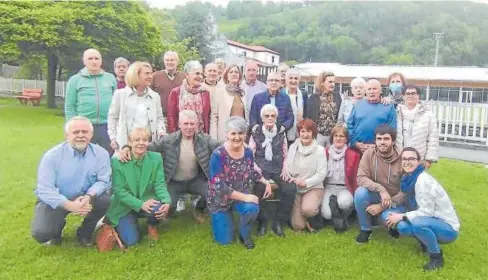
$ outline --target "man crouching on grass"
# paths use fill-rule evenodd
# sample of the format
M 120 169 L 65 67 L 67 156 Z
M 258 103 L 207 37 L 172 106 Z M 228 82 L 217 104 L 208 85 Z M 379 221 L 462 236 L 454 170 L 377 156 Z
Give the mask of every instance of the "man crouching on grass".
M 89 119 L 82 117 L 74 117 L 67 122 L 65 127 L 66 141 L 52 148 L 45 153 L 38 167 L 37 187 L 35 191 L 37 198 L 34 217 L 32 224 L 32 235 L 37 242 L 47 245 L 57 245 L 61 243 L 62 237 L 62 231 L 66 223 L 66 217 L 69 213 L 85 217 L 81 225 L 77 230 L 77 238 L 82 246 L 89 247 L 93 245 L 93 233 L 98 221 L 104 216 L 109 204 L 109 197 L 107 192 L 110 187 L 110 181 L 111 171 L 109 155 L 107 151 L 100 146 L 90 143 L 93 133 L 93 126 Z

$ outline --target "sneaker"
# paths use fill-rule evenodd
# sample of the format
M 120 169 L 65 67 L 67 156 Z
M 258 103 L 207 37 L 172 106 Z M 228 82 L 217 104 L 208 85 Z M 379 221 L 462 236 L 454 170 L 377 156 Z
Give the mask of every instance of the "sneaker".
M 393 238 L 396 239 L 397 239 L 401 236 L 400 235 L 397 229 L 392 229 L 391 227 L 388 231 L 388 235 Z
M 430 253 L 429 256 L 429 261 L 428 263 L 424 265 L 424 271 L 430 271 L 437 270 L 441 269 L 444 265 L 444 263 L 443 254 L 441 250 L 440 253 Z
M 356 238 L 356 242 L 359 244 L 364 244 L 369 242 L 370 234 L 371 236 L 372 231 L 361 230 L 359 234 Z
M 176 210 L 177 212 L 181 212 L 185 210 L 186 208 L 185 202 L 184 198 L 179 198 L 177 202 L 177 206 Z
M 91 237 L 78 237 L 78 241 L 82 247 L 92 247 L 94 244 L 93 238 Z

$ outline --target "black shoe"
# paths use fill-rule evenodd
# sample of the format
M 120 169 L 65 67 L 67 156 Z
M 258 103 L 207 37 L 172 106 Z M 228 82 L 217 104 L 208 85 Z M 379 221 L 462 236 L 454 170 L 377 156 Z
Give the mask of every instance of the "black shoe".
M 422 252 L 425 253 L 428 251 L 427 248 L 426 244 L 425 246 L 421 241 L 418 241 L 419 244 Z
M 94 244 L 93 238 L 91 237 L 78 237 L 78 242 L 79 242 L 81 246 L 86 247 L 92 247 Z
M 249 236 L 247 239 L 243 239 L 242 236 L 239 235 L 239 240 L 244 246 L 245 247 L 248 249 L 254 249 L 255 246 L 253 242 Z
M 430 259 L 428 263 L 424 265 L 424 271 L 430 271 L 437 270 L 442 268 L 444 264 L 443 255 L 442 251 L 439 253 L 429 253 L 429 257 Z
M 280 237 L 285 237 L 285 236 L 282 225 L 280 224 L 282 223 L 277 222 L 273 222 L 272 229 L 275 234 Z
M 356 242 L 359 244 L 364 244 L 369 242 L 370 234 L 371 236 L 372 231 L 361 230 L 359 234 L 356 238 Z
M 400 235 L 397 229 L 392 229 L 391 227 L 388 231 L 389 236 L 390 236 L 395 239 L 397 239 L 401 236 Z
M 258 227 L 256 235 L 258 236 L 262 236 L 266 235 L 267 231 L 267 223 L 266 221 L 262 221 L 258 223 Z

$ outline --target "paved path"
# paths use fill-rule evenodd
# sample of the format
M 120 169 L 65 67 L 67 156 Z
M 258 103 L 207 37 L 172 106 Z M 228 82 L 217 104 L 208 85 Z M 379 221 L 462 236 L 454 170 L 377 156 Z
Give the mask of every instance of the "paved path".
M 454 159 L 467 161 L 481 163 L 488 164 L 488 156 L 488 151 L 473 150 L 467 149 L 462 149 L 442 146 L 440 148 L 440 157 Z

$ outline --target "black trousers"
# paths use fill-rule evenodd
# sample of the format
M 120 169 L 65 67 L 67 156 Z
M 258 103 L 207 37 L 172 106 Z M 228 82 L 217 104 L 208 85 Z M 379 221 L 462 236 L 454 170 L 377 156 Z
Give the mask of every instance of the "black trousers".
M 270 203 L 266 202 L 266 199 L 262 198 L 265 192 L 265 185 L 260 183 L 257 184 L 254 189 L 254 193 L 260 200 L 260 211 L 258 217 L 259 222 L 267 222 L 272 214 L 274 217 L 274 221 L 282 223 L 287 223 L 290 219 L 291 212 L 293 205 L 295 197 L 296 192 L 296 188 L 295 184 L 286 182 L 280 178 L 280 174 L 276 173 L 268 173 L 263 171 L 262 175 L 268 180 L 272 179 L 278 186 L 278 189 L 275 190 L 275 196 L 279 197 L 280 201 L 276 203 L 278 204 L 274 211 L 270 211 L 270 205 L 265 205 Z

